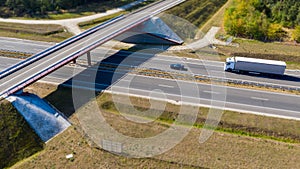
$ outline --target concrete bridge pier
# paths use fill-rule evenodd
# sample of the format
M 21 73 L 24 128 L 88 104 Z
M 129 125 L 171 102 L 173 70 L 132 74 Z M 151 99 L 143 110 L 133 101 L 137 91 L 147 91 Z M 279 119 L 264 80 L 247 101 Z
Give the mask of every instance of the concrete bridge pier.
M 89 50 L 87 53 L 87 60 L 88 66 L 91 66 L 92 65 L 91 60 L 91 52 Z

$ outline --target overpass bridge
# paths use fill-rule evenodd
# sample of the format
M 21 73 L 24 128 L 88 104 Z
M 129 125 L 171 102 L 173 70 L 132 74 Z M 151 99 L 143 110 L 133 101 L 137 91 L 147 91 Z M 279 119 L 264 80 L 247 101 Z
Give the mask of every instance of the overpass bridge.
M 148 20 L 152 17 L 185 1 L 186 0 L 162 0 L 147 6 L 146 7 L 126 15 L 122 15 L 90 29 L 78 35 L 72 37 L 27 59 L 0 72 L 0 99 L 3 99 L 33 83 L 63 66 L 108 41 L 127 31 Z

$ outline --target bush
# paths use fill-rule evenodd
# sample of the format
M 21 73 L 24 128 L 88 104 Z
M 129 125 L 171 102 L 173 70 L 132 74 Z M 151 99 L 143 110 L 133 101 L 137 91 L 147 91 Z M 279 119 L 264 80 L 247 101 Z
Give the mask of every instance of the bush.
M 295 30 L 293 32 L 293 38 L 296 42 L 300 43 L 300 25 L 296 26 Z
M 233 5 L 226 10 L 224 18 L 224 27 L 228 34 L 241 37 L 260 40 L 280 40 L 286 36 L 286 32 L 282 28 L 283 26 L 290 27 L 294 27 L 296 23 L 300 21 L 300 15 L 298 14 L 300 11 L 300 2 L 295 2 L 292 0 L 287 0 L 282 2 L 276 1 L 254 0 L 233 0 Z

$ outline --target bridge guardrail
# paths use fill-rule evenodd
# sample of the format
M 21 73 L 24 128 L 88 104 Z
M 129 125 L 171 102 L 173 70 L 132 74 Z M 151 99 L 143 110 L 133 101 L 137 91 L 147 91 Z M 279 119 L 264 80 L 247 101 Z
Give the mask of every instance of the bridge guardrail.
M 99 43 L 104 43 L 110 40 L 111 38 L 111 36 L 116 36 L 124 32 L 146 20 L 150 18 L 150 16 L 146 16 L 136 21 L 136 23 L 125 29 L 118 29 L 115 34 L 111 34 L 104 38 L 99 40 L 88 46 L 83 49 L 80 50 L 53 64 L 53 65 L 48 66 L 48 67 L 31 77 L 23 80 L 23 81 L 17 84 L 16 84 L 10 88 L 4 93 L 0 93 L 0 96 L 5 98 L 7 96 L 11 94 L 16 92 L 21 89 L 42 78 L 44 76 L 54 71 L 60 67 L 66 64 L 85 53 L 97 47 Z
M 127 28 L 123 29 L 120 28 L 114 32 L 99 40 L 86 47 L 71 54 L 47 67 L 41 71 L 30 77 L 26 79 L 24 79 L 19 83 L 8 89 L 4 92 L 0 94 L 0 99 L 4 98 L 13 93 L 18 91 L 18 90 L 22 89 L 52 72 L 64 65 L 77 58 L 83 54 L 93 49 L 115 37 L 142 23 L 149 19 L 153 16 L 161 12 L 174 6 L 174 3 L 172 3 L 165 6 L 160 9 L 153 12 L 149 15 L 144 16 L 128 26 Z M 97 31 L 97 30 L 115 22 L 123 18 L 124 14 L 105 22 L 82 33 L 66 40 L 61 43 L 46 50 L 9 68 L 5 70 L 0 73 L 0 79 L 8 74 L 20 69 L 33 62 L 40 59 L 45 56 L 52 52 L 62 48 L 75 40 L 78 40 Z M 180 0 L 175 2 L 176 4 L 186 1 L 184 0 Z
M 87 36 L 104 27 L 115 22 L 124 17 L 124 15 L 120 15 L 103 23 L 99 25 L 89 29 L 78 35 L 76 35 L 62 42 L 43 51 L 33 56 L 14 65 L 0 72 L 0 79 L 1 79 L 9 74 L 14 72 L 46 56 L 66 46 L 75 41 Z

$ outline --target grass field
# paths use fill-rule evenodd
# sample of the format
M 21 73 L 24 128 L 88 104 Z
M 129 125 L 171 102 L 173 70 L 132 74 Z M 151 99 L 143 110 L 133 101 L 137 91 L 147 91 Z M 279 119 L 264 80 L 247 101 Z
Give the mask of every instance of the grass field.
M 295 168 L 300 167 L 297 158 L 300 152 L 300 148 L 299 144 L 300 138 L 299 122 L 295 121 L 240 113 L 227 111 L 223 114 L 220 124 L 217 130 L 207 142 L 200 144 L 198 140 L 201 131 L 201 127 L 207 114 L 207 108 L 200 108 L 197 123 L 187 137 L 178 145 L 171 150 L 161 155 L 151 158 L 133 159 L 114 155 L 100 149 L 84 134 L 82 130 L 76 114 L 70 115 L 70 120 L 74 125 L 64 133 L 50 141 L 46 146 L 44 150 L 37 155 L 17 164 L 12 168 L 34 168 L 38 166 L 45 168 L 70 168 L 74 167 L 81 168 L 108 168 L 181 168 L 198 168 L 196 167 L 213 168 L 279 168 L 283 167 L 290 168 Z M 152 136 L 167 129 L 179 108 L 169 103 L 161 117 L 153 123 L 149 124 L 137 124 L 124 119 L 124 117 L 117 111 L 112 103 L 110 94 L 104 94 L 96 100 L 98 100 L 98 104 L 103 115 L 108 123 L 121 133 L 131 136 L 142 138 Z M 52 95 L 46 97 L 55 105 L 62 100 L 66 100 L 71 97 L 70 90 L 63 88 L 56 90 L 56 86 L 41 84 L 35 84 L 29 88 L 42 96 Z M 146 99 L 136 98 L 132 97 L 131 101 L 138 110 L 146 110 L 150 102 Z M 63 104 L 62 111 L 68 111 L 72 106 L 72 102 L 68 101 Z M 125 105 L 123 107 L 124 112 L 129 112 L 132 108 Z M 65 156 L 71 153 L 74 155 L 74 159 L 66 159 Z M 118 99 L 122 105 L 122 97 L 120 94 Z M 90 108 L 86 114 L 96 109 Z
M 149 0 L 147 1 L 146 1 L 129 9 L 125 11 L 120 12 L 103 17 L 95 19 L 90 21 L 84 22 L 79 23 L 78 26 L 82 29 L 88 29 L 104 22 L 111 19 L 123 14 L 127 14 L 129 12 L 145 6 L 158 0 Z
M 109 1 L 93 2 L 89 3 L 86 5 L 79 6 L 76 8 L 67 10 L 63 10 L 51 12 L 49 12 L 45 15 L 28 16 L 22 17 L 14 17 L 12 18 L 19 19 L 45 19 L 54 20 L 65 19 L 76 18 L 90 15 L 102 12 L 118 7 L 128 4 L 134 1 L 135 0 L 122 0 L 120 1 Z
M 220 53 L 221 60 L 229 56 L 241 56 L 259 58 L 286 61 L 289 69 L 300 69 L 300 46 L 290 43 L 284 43 L 274 42 L 266 43 L 258 41 L 253 40 L 241 39 L 237 39 L 233 42 L 239 44 L 239 47 L 229 46 L 218 46 L 216 53 Z M 222 28 L 218 33 L 217 38 L 222 36 L 227 37 L 226 33 L 223 28 L 223 20 L 225 10 L 232 4 L 232 0 L 214 2 L 216 1 L 210 1 L 209 3 L 205 1 L 196 1 L 190 0 L 166 12 L 168 13 L 176 15 L 188 20 L 190 22 L 200 28 L 197 33 L 193 30 L 188 32 L 195 32 L 191 37 L 194 35 L 197 37 L 203 36 L 203 33 L 206 33 L 213 26 L 217 26 Z M 206 10 L 202 11 L 202 9 L 205 9 L 212 4 L 215 4 L 216 7 L 210 10 Z M 214 60 L 212 55 L 212 57 L 207 57 L 208 60 Z M 181 27 L 177 25 L 177 28 L 173 28 L 175 31 Z M 189 28 L 185 27 L 182 31 L 183 32 Z M 203 56 L 203 53 L 199 52 L 197 53 Z M 198 14 L 201 14 L 201 17 L 198 17 Z M 189 36 L 184 34 L 184 37 Z M 221 9 L 221 7 L 224 3 L 224 5 Z M 188 54 L 182 54 L 188 56 Z
M 200 28 L 199 33 L 207 33 L 212 26 L 213 26 L 221 27 L 222 29 L 218 32 L 220 33 L 224 33 L 223 25 L 223 21 L 225 10 L 232 4 L 233 0 L 227 0 L 227 1 L 213 16 Z
M 79 23 L 78 26 L 82 29 L 88 29 L 97 25 L 111 19 L 116 17 L 122 14 L 128 13 L 125 11 L 123 12 L 119 12 L 114 14 L 99 18 L 95 19 L 90 21 L 84 22 Z
M 12 23 L 0 22 L 0 36 L 7 37 L 12 37 L 17 38 L 34 40 L 41 41 L 46 41 L 59 42 L 63 40 L 72 36 L 72 34 L 66 31 L 63 26 L 57 25 L 36 25 L 24 24 Z
M 193 24 L 198 27 L 200 27 L 203 25 L 228 1 L 226 0 L 187 0 L 187 1 L 167 11 L 166 13 L 172 14 L 187 20 Z
M 11 168 L 203 168 L 300 168 L 298 160 L 300 153 L 300 122 L 296 121 L 241 113 L 229 111 L 224 112 L 220 123 L 216 131 L 208 141 L 202 144 L 198 142 L 201 131 L 208 112 L 208 108 L 200 108 L 197 121 L 189 135 L 178 145 L 171 150 L 154 158 L 132 159 L 111 154 L 98 148 L 83 132 L 73 108 L 71 90 L 63 87 L 36 83 L 26 89 L 43 97 L 70 118 L 74 126 L 49 142 L 42 151 L 43 145 L 24 120 L 11 105 L 5 103 L 0 106 L 0 123 L 1 133 L 0 154 L 0 169 L 2 164 L 8 166 L 36 152 L 41 152 L 17 164 Z M 115 108 L 109 94 L 103 94 L 98 100 L 101 111 L 109 123 L 120 132 L 127 135 L 137 137 L 147 137 L 155 135 L 166 129 L 176 116 L 178 110 L 177 106 L 169 104 L 160 118 L 150 125 L 138 125 L 125 120 Z M 299 69 L 299 46 L 289 45 L 281 43 L 266 43 L 239 39 L 234 41 L 240 45 L 237 47 L 217 46 L 218 52 L 224 56 L 237 55 L 284 60 L 288 62 L 288 68 Z M 6 36 L 37 40 L 54 41 L 58 42 L 71 35 L 66 32 L 50 33 L 61 29 L 58 27 L 54 27 L 48 30 L 40 30 L 33 28 L 20 26 L 23 32 L 14 29 L 8 30 L 5 24 L 0 25 L 0 36 Z M 213 13 L 207 14 L 195 11 L 196 8 L 202 11 L 215 1 L 205 2 L 201 8 L 195 5 L 190 9 L 184 7 L 188 15 L 178 8 L 179 13 L 190 19 L 197 18 L 198 14 L 204 14 L 199 20 L 193 20 L 199 27 L 203 26 L 204 31 L 211 27 L 203 24 Z M 137 110 L 147 110 L 148 100 L 133 97 L 131 100 Z M 95 21 L 82 23 L 81 27 L 85 29 L 114 17 L 113 15 Z M 54 19 L 72 17 L 73 13 L 65 13 L 61 15 L 53 15 Z M 132 108 L 123 103 L 124 112 L 130 112 Z M 72 153 L 75 157 L 71 159 L 66 159 L 66 155 Z M 198 57 L 191 53 L 183 54 L 185 56 Z M 189 0 L 185 3 L 195 3 L 200 1 Z M 214 25 L 219 23 L 213 21 L 207 25 Z M 7 151 L 11 151 L 11 156 L 6 156 Z M 222 11 L 218 18 L 221 18 Z M 217 11 L 215 7 L 212 11 Z
M 182 19 L 178 19 L 174 20 L 173 17 L 167 16 L 162 15 L 161 17 L 179 36 L 186 41 L 189 39 L 193 39 L 197 34 L 199 30 L 199 28 L 203 26 L 223 5 L 228 1 L 226 0 L 187 0 L 187 1 L 165 12 L 168 14 L 174 15 Z
M 35 133 L 26 122 L 24 119 L 10 103 L 2 101 L 0 104 L 0 128 L 1 132 L 0 143 L 0 168 L 8 167 L 21 160 L 25 158 L 29 157 L 35 153 L 43 149 L 43 143 Z
M 233 42 L 239 44 L 239 47 L 229 46 L 217 46 L 217 51 L 222 54 L 228 56 L 241 56 L 259 58 L 275 60 L 281 60 L 287 62 L 287 68 L 292 69 L 300 69 L 300 47 L 299 45 L 295 45 L 284 43 L 275 43 L 277 42 L 270 43 L 266 43 L 254 40 L 238 39 Z

